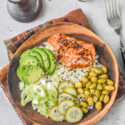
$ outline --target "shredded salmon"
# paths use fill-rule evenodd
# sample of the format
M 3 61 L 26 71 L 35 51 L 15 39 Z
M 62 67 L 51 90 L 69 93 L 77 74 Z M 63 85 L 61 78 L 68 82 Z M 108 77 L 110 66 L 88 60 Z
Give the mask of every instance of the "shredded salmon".
M 57 60 L 61 59 L 62 61 L 66 63 L 66 67 L 70 69 L 77 68 L 83 68 L 87 67 L 92 64 L 95 59 L 95 48 L 93 44 L 92 43 L 88 43 L 80 40 L 74 39 L 76 38 L 70 37 L 62 34 L 58 34 L 53 36 L 47 39 L 48 43 L 52 45 L 53 47 L 57 49 Z

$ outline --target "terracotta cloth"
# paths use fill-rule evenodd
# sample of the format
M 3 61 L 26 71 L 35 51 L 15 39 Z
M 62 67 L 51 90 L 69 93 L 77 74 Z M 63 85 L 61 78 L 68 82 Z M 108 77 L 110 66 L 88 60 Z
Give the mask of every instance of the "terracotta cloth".
M 10 61 L 11 61 L 14 55 L 14 54 L 16 51 L 22 44 L 23 43 L 31 36 L 36 32 L 42 28 L 43 27 L 47 25 L 59 22 L 70 22 L 78 24 L 87 28 L 93 31 L 81 9 L 76 9 L 78 10 L 75 10 L 69 13 L 65 16 L 60 18 L 49 21 L 46 23 L 35 27 L 20 34 L 10 39 L 4 41 L 7 48 L 8 54 Z M 22 121 L 24 125 L 38 125 L 34 123 L 32 123 L 28 120 L 22 116 L 22 115 L 19 111 L 18 109 L 13 102 L 11 98 L 8 90 L 7 75 L 8 70 L 9 66 L 9 64 L 7 65 L 0 70 L 0 84 L 4 91 L 6 95 L 10 101 L 17 113 Z M 120 98 L 120 97 L 125 95 L 125 78 L 123 78 L 123 76 L 120 72 L 119 83 L 119 91 L 118 89 L 117 99 Z

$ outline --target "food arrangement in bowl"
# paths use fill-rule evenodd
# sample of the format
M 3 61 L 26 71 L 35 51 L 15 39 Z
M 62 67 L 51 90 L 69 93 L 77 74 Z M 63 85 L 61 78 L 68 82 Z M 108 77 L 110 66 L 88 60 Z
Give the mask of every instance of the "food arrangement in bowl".
M 16 71 L 18 77 L 20 81 L 19 86 L 21 93 L 21 105 L 25 107 L 28 103 L 32 103 L 32 108 L 38 112 L 43 116 L 57 122 L 63 121 L 65 120 L 70 123 L 76 123 L 80 121 L 88 113 L 95 108 L 97 110 L 102 110 L 105 105 L 110 101 L 110 96 L 113 90 L 115 90 L 114 83 L 113 79 L 111 79 L 108 73 L 108 68 L 104 65 L 99 62 L 99 56 L 96 51 L 95 45 L 93 43 L 89 43 L 63 34 L 54 34 L 47 39 L 47 41 L 44 41 L 42 46 L 32 48 L 27 50 L 21 54 L 19 61 L 19 65 Z

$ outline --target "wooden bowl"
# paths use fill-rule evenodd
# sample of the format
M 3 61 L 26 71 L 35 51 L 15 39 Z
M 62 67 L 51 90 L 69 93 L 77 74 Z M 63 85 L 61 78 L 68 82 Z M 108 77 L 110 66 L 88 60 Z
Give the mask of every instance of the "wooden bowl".
M 115 57 L 112 52 L 111 50 L 106 43 L 95 34 L 89 30 L 83 27 L 76 24 L 68 23 L 59 23 L 57 24 L 50 25 L 46 27 L 45 27 L 36 33 L 27 40 L 17 51 L 10 65 L 8 74 L 8 78 L 9 90 L 12 97 L 16 105 L 19 109 L 22 114 L 27 118 L 33 122 L 38 123 L 42 125 L 70 125 L 70 123 L 63 121 L 65 122 L 55 122 L 50 119 L 47 119 L 39 114 L 38 112 L 34 111 L 33 110 L 31 104 L 28 104 L 24 107 L 21 106 L 21 102 L 19 86 L 19 80 L 16 74 L 16 70 L 19 65 L 19 58 L 22 53 L 26 50 L 32 48 L 36 46 L 42 45 L 42 42 L 47 40 L 47 38 L 55 34 L 60 33 L 75 37 L 76 38 L 80 40 L 82 40 L 93 43 L 95 45 L 97 54 L 99 55 L 99 60 L 102 64 L 107 66 L 108 68 L 108 70 L 109 78 L 113 80 L 115 84 L 115 90 L 112 92 L 111 97 L 109 103 L 105 105 L 103 109 L 101 111 L 97 111 L 94 109 L 83 118 L 80 122 L 76 123 L 76 125 L 91 125 L 95 123 L 101 119 L 110 109 L 114 102 L 116 97 L 118 86 L 118 80 L 119 76 L 117 63 Z

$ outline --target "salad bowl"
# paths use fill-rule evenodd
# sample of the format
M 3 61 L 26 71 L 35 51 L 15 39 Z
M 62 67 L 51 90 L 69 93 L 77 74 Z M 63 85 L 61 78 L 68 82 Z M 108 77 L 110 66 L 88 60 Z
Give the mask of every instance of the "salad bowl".
M 90 43 L 93 43 L 95 47 L 96 51 L 99 56 L 99 62 L 107 67 L 109 72 L 108 73 L 109 77 L 114 81 L 114 85 L 115 89 L 111 94 L 110 100 L 108 104 L 104 106 L 104 107 L 102 110 L 98 111 L 94 109 L 86 115 L 84 115 L 83 119 L 79 122 L 75 124 L 80 125 L 90 125 L 94 124 L 102 118 L 103 118 L 106 113 L 110 110 L 115 100 L 118 88 L 118 80 L 119 76 L 117 63 L 114 55 L 111 50 L 105 42 L 95 34 L 91 31 L 79 25 L 70 23 L 56 23 L 58 24 L 53 24 L 45 27 L 43 28 L 32 36 L 24 43 L 20 47 L 15 54 L 15 55 L 10 65 L 8 75 L 8 81 L 10 94 L 12 98 L 22 115 L 34 123 L 37 123 L 43 125 L 69 125 L 72 123 L 64 122 L 55 122 L 50 119 L 40 115 L 39 113 L 33 110 L 31 105 L 30 103 L 24 107 L 22 106 L 21 105 L 21 99 L 20 97 L 21 93 L 19 89 L 19 80 L 17 76 L 16 71 L 19 65 L 19 59 L 21 54 L 28 49 L 39 46 L 42 46 L 44 41 L 45 41 L 50 37 L 55 34 L 59 33 L 69 35 L 67 36 L 72 36 L 80 40 L 83 40 Z

